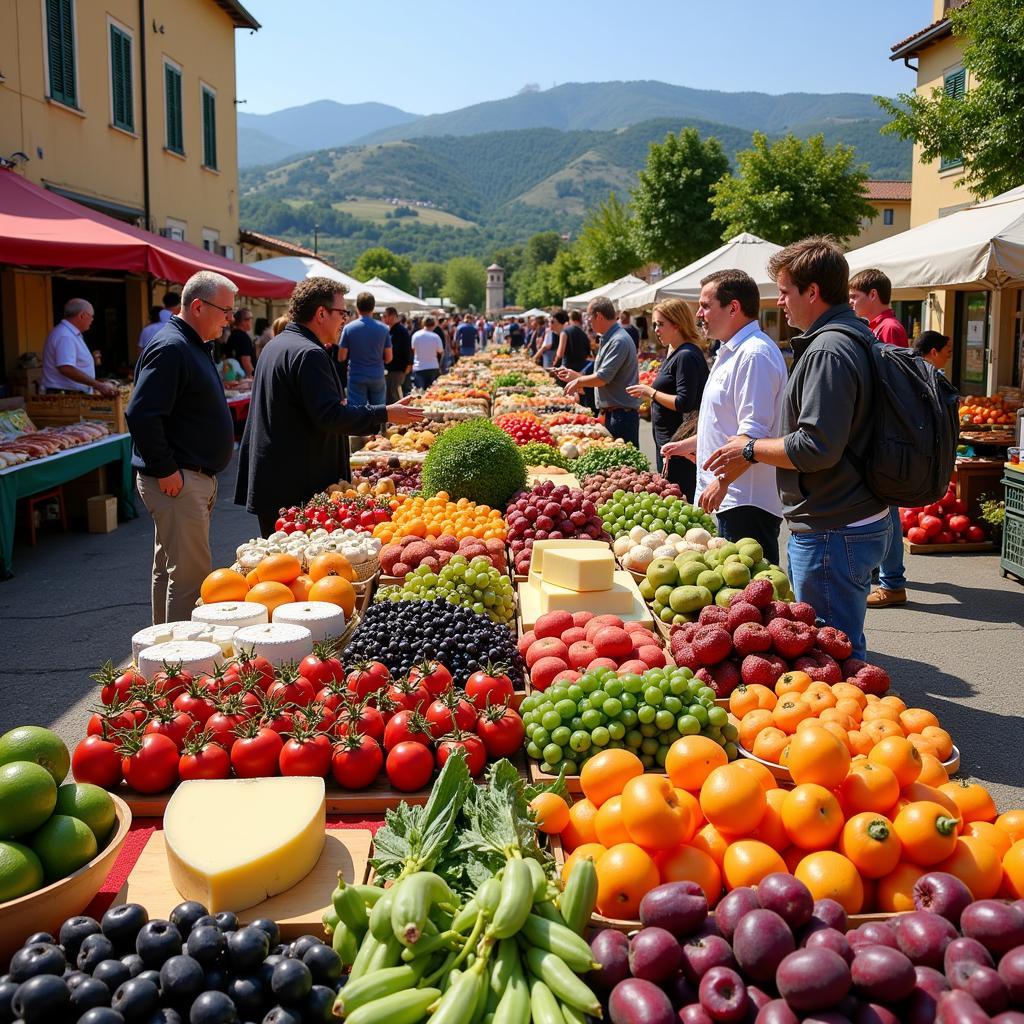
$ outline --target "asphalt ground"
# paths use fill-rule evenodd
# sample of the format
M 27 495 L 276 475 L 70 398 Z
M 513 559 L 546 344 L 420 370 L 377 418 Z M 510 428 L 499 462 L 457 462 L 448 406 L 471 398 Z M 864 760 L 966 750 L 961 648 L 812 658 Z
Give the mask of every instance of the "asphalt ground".
M 1024 698 L 1024 591 L 1019 583 L 1001 578 L 997 555 L 907 555 L 910 600 L 907 605 L 867 612 L 868 657 L 887 668 L 895 689 L 909 704 L 932 709 L 952 735 L 962 755 L 961 774 L 986 783 L 1001 810 L 1024 806 L 1024 765 L 1022 757 Z M 88 676 L 108 659 L 119 661 L 130 655 L 130 636 L 150 622 L 149 587 L 152 552 L 152 524 L 139 500 L 140 517 L 103 536 L 45 526 L 34 549 L 20 536 L 14 553 L 14 579 L 0 583 L 0 732 L 27 722 L 53 727 L 71 747 L 80 739 L 99 692 Z M 256 519 L 231 502 L 235 474 L 234 462 L 219 476 L 219 495 L 211 532 L 214 566 L 231 564 L 235 547 L 257 533 Z M 642 425 L 642 448 L 653 457 L 650 427 Z

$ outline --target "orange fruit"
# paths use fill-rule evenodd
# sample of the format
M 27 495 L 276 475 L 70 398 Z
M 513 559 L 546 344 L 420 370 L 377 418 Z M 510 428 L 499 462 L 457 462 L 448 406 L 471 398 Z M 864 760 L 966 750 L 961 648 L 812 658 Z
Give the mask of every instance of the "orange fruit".
M 775 685 L 775 693 L 779 698 L 791 694 L 795 695 L 805 692 L 813 681 L 807 673 L 800 671 L 789 671 L 780 676 Z
M 597 808 L 589 799 L 584 798 L 574 802 L 569 810 L 569 822 L 560 835 L 563 848 L 571 852 L 586 843 L 590 843 L 596 841 L 596 832 L 594 824 Z
M 873 746 L 890 737 L 897 737 L 904 738 L 902 727 L 895 721 L 888 718 L 876 718 L 870 721 L 866 719 L 862 723 L 860 731 L 869 739 Z
M 725 834 L 744 834 L 756 828 L 764 814 L 766 806 L 765 791 L 760 782 L 754 775 L 735 765 L 724 765 L 713 770 L 701 786 L 700 795 L 700 808 L 707 820 Z
M 928 753 L 921 753 L 921 771 L 917 781 L 930 786 L 939 787 L 949 781 L 948 773 L 936 755 Z
M 849 698 L 841 697 L 832 710 L 848 715 L 854 722 L 859 724 L 863 718 L 863 706 Z
M 1004 887 L 1013 899 L 1019 899 L 1024 898 L 1024 840 L 1017 840 L 1002 857 L 1003 881 Z
M 256 569 L 257 576 L 260 582 L 277 582 L 287 585 L 293 581 L 301 574 L 302 568 L 299 559 L 292 555 L 283 553 L 277 553 L 265 557 L 257 564 Z
M 785 830 L 782 818 L 782 807 L 787 791 L 780 788 L 775 788 L 766 792 L 766 809 L 756 829 L 750 834 L 750 838 L 756 839 L 779 851 L 784 850 L 789 844 L 789 840 Z
M 926 739 L 920 733 L 911 733 L 906 736 L 908 740 L 923 758 L 926 753 L 937 758 L 938 749 L 934 743 Z
M 742 769 L 754 775 L 758 780 L 766 792 L 777 789 L 778 783 L 771 771 L 762 763 L 746 757 L 741 757 L 733 762 L 734 766 Z
M 208 604 L 225 601 L 239 601 L 244 600 L 249 590 L 249 585 L 242 574 L 227 568 L 218 568 L 205 577 L 200 589 L 200 595 L 204 604 Z
M 850 766 L 850 752 L 836 736 L 819 725 L 803 729 L 799 729 L 789 742 L 788 766 L 795 784 L 815 783 L 829 789 L 839 786 L 846 777 Z
M 921 730 L 921 735 L 927 740 L 931 742 L 935 745 L 939 759 L 944 762 L 948 761 L 952 756 L 954 746 L 950 734 L 944 729 L 932 726 L 928 726 Z
M 994 822 L 998 815 L 993 799 L 986 788 L 978 783 L 968 783 L 964 779 L 944 784 L 938 788 L 953 800 L 964 822 L 979 821 Z
M 596 863 L 598 881 L 597 908 L 602 915 L 616 919 L 637 919 L 639 912 L 639 904 L 645 894 L 660 883 L 659 871 L 653 859 L 637 845 L 630 843 L 622 843 L 609 848 Z
M 844 825 L 839 844 L 839 851 L 851 861 L 863 877 L 874 879 L 882 877 L 894 869 L 900 859 L 902 847 L 890 821 L 882 815 L 870 811 L 852 816 Z
M 778 703 L 772 712 L 773 721 L 775 726 L 788 734 L 794 733 L 801 720 L 812 716 L 811 706 L 798 695 L 786 695 L 781 697 Z
M 534 812 L 539 831 L 548 834 L 559 834 L 564 831 L 570 820 L 570 808 L 564 798 L 554 792 L 542 792 L 532 799 L 529 806 Z
M 605 847 L 596 842 L 584 844 L 579 847 L 566 859 L 561 871 L 561 878 L 564 883 L 568 878 L 571 871 L 572 867 L 577 859 L 588 858 L 596 862 L 607 851 Z
M 911 803 L 922 801 L 930 801 L 939 804 L 945 808 L 948 814 L 954 817 L 959 817 L 959 811 L 954 801 L 945 793 L 940 790 L 926 785 L 918 781 L 902 789 L 895 808 L 896 812 Z
M 818 716 L 823 712 L 834 708 L 836 703 L 836 699 L 829 689 L 823 690 L 813 690 L 809 689 L 801 697 L 811 708 L 814 716 Z
M 339 575 L 328 575 L 315 582 L 310 589 L 308 596 L 308 601 L 322 601 L 338 605 L 344 612 L 346 620 L 350 619 L 354 612 L 356 596 L 352 584 Z
M 934 870 L 946 872 L 954 875 L 966 884 L 975 900 L 992 899 L 999 891 L 1003 878 L 1002 857 L 987 843 L 971 836 L 961 836 L 956 839 L 955 847 L 952 854 L 935 866 Z
M 960 836 L 978 839 L 992 847 L 1001 859 L 1013 844 L 1009 836 L 994 824 L 986 822 L 976 821 L 967 824 Z
M 594 820 L 595 831 L 598 842 L 609 848 L 620 843 L 630 843 L 632 840 L 623 820 L 621 796 L 616 795 L 605 801 L 597 810 Z
M 722 877 L 720 867 L 711 856 L 701 850 L 689 845 L 682 845 L 676 849 L 660 852 L 655 858 L 662 884 L 687 880 L 695 882 L 703 889 L 711 908 L 717 903 L 722 891 Z
M 783 752 L 788 744 L 789 738 L 787 734 L 780 729 L 772 726 L 760 731 L 757 735 L 751 752 L 761 759 L 774 764 L 780 764 Z
M 246 573 L 245 577 L 246 585 L 250 588 L 260 582 L 255 567 Z
M 318 555 L 310 562 L 308 574 L 314 582 L 330 575 L 340 576 L 350 582 L 354 579 L 353 568 L 347 557 L 339 552 L 325 552 Z
M 922 708 L 908 708 L 900 713 L 899 718 L 900 723 L 907 733 L 921 733 L 924 728 L 930 726 L 939 727 L 939 720 L 932 712 Z
M 704 782 L 714 769 L 728 764 L 728 756 L 721 745 L 708 737 L 700 735 L 689 735 L 676 740 L 669 748 L 664 767 L 674 786 L 692 792 L 700 790 Z M 586 764 L 592 764 L 593 759 Z
M 917 750 L 906 738 L 893 735 L 883 739 L 874 746 L 868 755 L 869 763 L 882 764 L 890 768 L 895 774 L 901 789 L 916 781 L 921 771 L 921 757 Z
M 1011 809 L 998 816 L 994 824 L 1009 836 L 1014 843 L 1024 838 L 1024 809 Z
M 828 789 L 814 783 L 804 783 L 787 792 L 782 805 L 783 824 L 790 843 L 806 850 L 823 850 L 833 845 L 838 838 L 844 823 L 843 814 L 837 799 Z
M 846 712 L 835 707 L 830 707 L 822 711 L 819 716 L 819 720 L 823 725 L 830 724 L 834 724 L 840 726 L 843 730 L 847 732 L 856 728 L 858 723 L 853 717 Z
M 689 841 L 695 833 L 701 820 L 695 799 L 684 791 L 677 791 L 668 777 L 660 775 L 645 774 L 630 779 L 626 784 L 620 797 L 623 823 L 631 841 L 649 851 L 671 849 Z
M 747 712 L 740 720 L 738 730 L 740 743 L 746 750 L 752 750 L 757 737 L 760 732 L 773 726 L 773 717 L 771 709 L 759 708 Z
M 296 600 L 294 595 L 287 585 L 283 583 L 270 581 L 259 583 L 250 590 L 245 597 L 245 601 L 264 604 L 272 620 L 275 609 L 284 604 L 292 603 Z
M 863 710 L 863 721 L 868 722 L 880 720 L 887 720 L 899 725 L 899 712 L 893 707 L 879 701 L 870 704 Z M 903 730 L 901 725 L 900 732 L 902 734 Z
M 741 719 L 749 711 L 757 709 L 765 709 L 770 711 L 777 704 L 777 698 L 771 689 L 760 684 L 740 684 L 732 693 L 729 698 L 729 710 L 736 718 Z
M 304 602 L 309 600 L 308 595 L 314 581 L 307 575 L 301 574 L 288 586 L 294 596 L 295 601 L 300 602 Z
M 832 690 L 838 701 L 849 700 L 853 702 L 862 710 L 866 706 L 867 702 L 866 694 L 858 687 L 854 684 L 846 682 L 841 682 L 832 685 Z
M 722 869 L 726 885 L 728 889 L 757 884 L 768 874 L 786 871 L 786 865 L 779 853 L 764 843 L 756 840 L 740 840 L 730 844 L 725 853 Z
M 852 754 L 856 756 L 862 754 L 865 758 L 874 745 L 874 740 L 860 729 L 849 731 L 848 736 L 849 746 Z
M 838 789 L 838 795 L 841 806 L 846 815 L 850 817 L 857 813 L 869 811 L 886 815 L 894 807 L 900 795 L 900 788 L 894 772 L 885 765 L 872 763 L 866 760 L 852 762 L 849 772 Z
M 580 783 L 583 793 L 598 808 L 609 798 L 620 794 L 629 779 L 642 774 L 644 770 L 643 764 L 637 756 L 628 750 L 614 748 L 603 750 L 585 763 L 580 774 Z
M 691 841 L 690 845 L 694 848 L 708 854 L 721 869 L 724 860 L 725 854 L 730 844 L 728 838 L 719 831 L 714 825 L 707 823 L 701 827 Z
M 840 903 L 849 915 L 860 912 L 864 904 L 864 886 L 858 870 L 850 859 L 835 851 L 823 850 L 806 855 L 796 867 L 795 876 L 807 886 L 815 899 L 831 898 Z
M 930 867 L 949 857 L 955 850 L 959 821 L 950 815 L 948 809 L 932 801 L 916 801 L 899 810 L 893 822 L 894 828 L 903 846 L 904 859 L 924 867 Z

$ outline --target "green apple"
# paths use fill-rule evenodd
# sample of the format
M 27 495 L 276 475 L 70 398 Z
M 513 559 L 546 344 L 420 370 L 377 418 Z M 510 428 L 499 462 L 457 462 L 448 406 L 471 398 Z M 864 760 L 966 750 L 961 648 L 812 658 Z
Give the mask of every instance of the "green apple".
M 694 586 L 682 586 L 675 588 L 672 592 L 670 606 L 674 613 L 689 613 L 697 611 L 704 606 L 701 588 Z
M 701 561 L 690 561 L 681 566 L 679 572 L 679 584 L 688 586 L 696 584 L 700 576 L 705 574 L 709 571 Z
M 656 587 L 676 585 L 679 575 L 678 570 L 673 560 L 668 558 L 659 558 L 652 561 L 648 566 L 645 577 Z
M 699 586 L 705 587 L 714 594 L 723 586 L 726 581 L 721 571 L 709 569 L 700 573 L 697 577 L 695 582 Z
M 656 588 L 654 601 L 663 605 L 667 605 L 674 588 L 670 586 L 666 585 Z
M 760 543 L 752 539 L 747 538 L 738 541 L 738 548 L 741 555 L 746 555 L 756 562 L 764 557 L 763 549 Z
M 721 574 L 725 584 L 731 587 L 741 588 L 746 586 L 750 581 L 751 577 L 749 568 L 741 562 L 731 562 L 727 561 L 721 568 Z
M 656 588 L 646 577 L 639 582 L 638 587 L 640 593 L 644 600 L 649 602 L 655 598 Z
M 739 588 L 735 588 L 724 586 L 715 594 L 715 604 L 721 607 L 728 608 L 729 602 L 733 595 L 743 592 Z

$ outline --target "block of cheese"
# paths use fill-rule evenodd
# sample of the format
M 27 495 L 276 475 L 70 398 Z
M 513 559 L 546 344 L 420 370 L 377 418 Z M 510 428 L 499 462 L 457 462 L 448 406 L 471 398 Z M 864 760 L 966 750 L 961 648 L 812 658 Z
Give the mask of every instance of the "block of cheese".
M 192 621 L 206 623 L 212 626 L 222 626 L 229 625 L 236 628 L 267 623 L 269 619 L 267 607 L 257 602 L 226 601 L 197 606 L 191 613 Z
M 184 900 L 197 900 L 212 912 L 245 910 L 296 885 L 314 868 L 324 848 L 326 808 L 324 781 L 318 777 L 269 778 L 183 781 L 171 796 L 164 813 L 164 837 L 171 880 Z
M 209 628 L 210 640 L 221 648 L 222 652 L 226 658 L 233 658 L 236 652 L 234 638 L 237 631 L 236 627 L 215 625 Z
M 252 650 L 254 654 L 266 657 L 275 667 L 291 662 L 297 663 L 312 652 L 312 633 L 307 627 L 282 622 L 243 627 L 235 631 L 234 642 L 237 650 Z
M 345 629 L 345 612 L 338 606 L 329 602 L 306 601 L 283 604 L 274 609 L 273 619 L 274 623 L 288 623 L 309 628 L 314 643 L 333 637 L 341 636 Z
M 140 652 L 137 665 L 140 672 L 149 682 L 167 664 L 180 664 L 181 668 L 195 677 L 199 675 L 212 673 L 217 662 L 223 660 L 220 647 L 212 642 L 191 640 L 172 640 L 145 648 Z
M 202 624 L 183 620 L 146 627 L 135 633 L 132 638 L 132 650 L 133 662 L 138 665 L 139 656 L 145 648 L 175 640 L 193 640 L 200 639 L 205 631 Z
M 606 544 L 596 548 L 563 549 L 555 548 L 546 552 L 543 559 L 542 581 L 551 585 L 577 592 L 597 592 L 611 590 L 616 566 L 612 550 Z
M 531 559 L 529 571 L 530 581 L 539 588 L 543 573 L 544 561 L 546 552 L 554 550 L 611 550 L 609 545 L 604 542 L 586 539 L 561 539 L 549 540 L 534 541 L 531 551 Z
M 553 610 L 567 611 L 571 613 L 578 611 L 589 611 L 595 614 L 614 614 L 626 621 L 635 621 L 653 625 L 650 609 L 645 603 L 633 578 L 628 572 L 617 570 L 614 575 L 612 588 L 606 591 L 590 592 L 577 592 L 542 582 L 536 587 L 531 580 L 520 584 L 518 589 L 521 621 L 524 630 L 532 629 L 540 615 Z

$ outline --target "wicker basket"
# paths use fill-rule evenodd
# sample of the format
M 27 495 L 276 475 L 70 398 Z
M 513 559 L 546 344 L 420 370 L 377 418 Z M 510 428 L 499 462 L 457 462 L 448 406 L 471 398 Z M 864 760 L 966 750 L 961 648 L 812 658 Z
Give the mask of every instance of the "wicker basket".
M 352 563 L 355 583 L 364 583 L 373 579 L 378 573 L 380 569 L 380 563 L 377 555 L 360 563 Z

